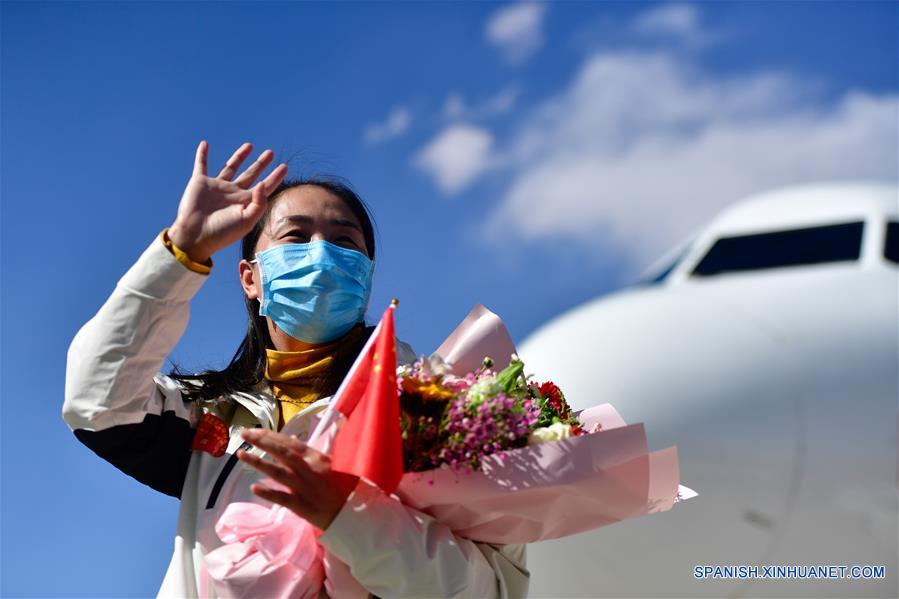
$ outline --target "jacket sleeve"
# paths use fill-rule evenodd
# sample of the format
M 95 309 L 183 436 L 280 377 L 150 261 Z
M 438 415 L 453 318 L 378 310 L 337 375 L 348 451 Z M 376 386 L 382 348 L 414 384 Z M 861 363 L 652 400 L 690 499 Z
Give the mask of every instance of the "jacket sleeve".
M 203 274 L 207 274 L 211 271 L 213 264 L 211 257 L 204 263 L 199 263 L 191 259 L 189 255 L 183 250 L 174 244 L 168 236 L 169 228 L 167 227 L 160 233 L 160 238 L 164 246 L 174 255 L 177 260 L 190 270 Z
M 525 566 L 525 545 L 499 546 L 471 541 L 454 535 L 450 529 L 433 518 L 403 504 L 394 496 L 388 496 L 378 488 L 360 481 L 335 519 L 319 538 L 319 543 L 348 566 L 354 578 L 376 597 L 458 597 L 495 598 L 526 597 L 529 583 L 529 573 Z
M 191 454 L 190 448 L 199 413 L 196 404 L 184 402 L 180 387 L 173 379 L 159 372 L 167 356 L 182 336 L 189 318 L 189 301 L 207 279 L 206 275 L 188 269 L 169 251 L 159 236 L 143 253 L 138 260 L 118 282 L 112 293 L 96 315 L 79 330 L 68 348 L 63 417 L 78 439 L 99 455 L 132 477 L 166 494 L 179 497 Z

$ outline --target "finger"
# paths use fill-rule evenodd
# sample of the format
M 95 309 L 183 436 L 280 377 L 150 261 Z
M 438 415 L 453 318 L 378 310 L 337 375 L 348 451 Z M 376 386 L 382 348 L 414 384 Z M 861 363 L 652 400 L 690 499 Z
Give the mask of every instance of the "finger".
M 252 143 L 246 142 L 238 148 L 227 162 L 225 166 L 220 172 L 217 178 L 218 178 L 230 181 L 240 166 L 252 150 Z
M 193 175 L 198 176 L 205 176 L 207 172 L 208 143 L 202 139 L 197 148 L 195 156 L 195 161 Z
M 308 446 L 297 438 L 290 435 L 260 428 L 244 429 L 241 434 L 244 440 L 268 451 L 280 450 L 281 452 L 290 451 L 294 451 L 301 455 L 308 449 Z
M 316 450 L 312 450 L 304 456 L 304 460 L 311 470 L 316 473 L 322 474 L 332 470 L 332 463 L 331 456 L 320 452 Z
M 267 189 L 264 181 L 260 181 L 252 190 L 251 201 L 243 208 L 243 217 L 254 224 L 261 218 L 265 211 L 266 207 L 266 203 Z
M 288 171 L 287 165 L 282 163 L 271 172 L 265 179 L 266 189 L 268 189 L 269 193 L 273 192 L 285 177 Z
M 328 454 L 322 453 L 310 447 L 305 454 L 304 459 L 314 471 L 327 470 L 331 468 L 331 458 Z
M 270 455 L 279 463 L 288 468 L 297 476 L 307 482 L 309 481 L 313 474 L 302 453 L 294 449 L 276 445 L 267 447 L 263 444 L 258 446 Z
M 270 454 L 278 461 L 290 469 L 304 480 L 308 480 L 313 474 L 309 466 L 304 459 L 307 446 L 294 437 L 270 431 L 251 429 L 243 432 L 244 439 Z
M 252 492 L 261 498 L 270 502 L 282 505 L 296 512 L 303 509 L 303 503 L 294 494 L 269 488 L 258 483 L 253 483 L 250 488 Z
M 237 455 L 238 459 L 246 463 L 252 467 L 267 475 L 274 480 L 297 492 L 301 491 L 302 485 L 293 472 L 284 466 L 264 460 L 243 450 L 238 450 Z
M 273 453 L 269 454 L 275 459 L 275 461 L 291 471 L 301 488 L 310 486 L 315 484 L 319 476 L 311 467 L 302 456 L 292 453 L 280 454 Z
M 249 187 L 259 176 L 273 159 L 275 154 L 272 151 L 267 149 L 258 157 L 256 161 L 247 168 L 238 178 L 234 180 L 234 183 L 245 189 Z

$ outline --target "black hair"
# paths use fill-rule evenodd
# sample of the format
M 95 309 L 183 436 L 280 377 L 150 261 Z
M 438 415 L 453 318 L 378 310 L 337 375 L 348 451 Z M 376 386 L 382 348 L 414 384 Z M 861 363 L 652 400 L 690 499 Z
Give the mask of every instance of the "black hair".
M 266 317 L 259 314 L 259 301 L 243 295 L 248 317 L 246 334 L 228 365 L 222 370 L 209 370 L 196 374 L 186 374 L 175 364 L 170 376 L 181 383 L 185 390 L 185 398 L 189 401 L 215 399 L 228 396 L 236 392 L 248 392 L 258 385 L 263 378 L 266 364 L 266 348 L 274 348 L 268 329 Z M 369 258 L 375 260 L 375 235 L 373 218 L 367 206 L 347 182 L 337 177 L 329 176 L 316 176 L 283 180 L 268 197 L 266 210 L 253 229 L 241 239 L 241 257 L 249 261 L 255 257 L 256 245 L 269 218 L 274 202 L 284 191 L 296 187 L 309 185 L 323 188 L 341 199 L 357 218 L 361 226 Z M 312 381 L 324 395 L 333 394 L 375 326 L 366 326 L 365 331 L 354 347 L 339 353 L 343 357 L 337 358 L 327 374 Z

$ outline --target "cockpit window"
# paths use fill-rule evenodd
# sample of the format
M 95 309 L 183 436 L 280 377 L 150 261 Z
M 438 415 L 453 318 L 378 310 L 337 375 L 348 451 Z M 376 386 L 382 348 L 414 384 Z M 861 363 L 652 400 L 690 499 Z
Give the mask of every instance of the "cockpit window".
M 725 273 L 834 262 L 859 260 L 864 222 L 849 223 L 722 238 L 717 241 L 690 274 L 697 276 L 709 276 Z
M 886 259 L 895 263 L 899 263 L 899 222 L 887 222 L 886 237 L 884 249 L 884 256 Z

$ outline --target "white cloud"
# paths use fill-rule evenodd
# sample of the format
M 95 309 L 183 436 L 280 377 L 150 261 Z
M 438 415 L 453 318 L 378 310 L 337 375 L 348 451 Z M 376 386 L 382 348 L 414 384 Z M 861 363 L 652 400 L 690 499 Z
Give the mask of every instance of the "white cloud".
M 694 6 L 687 4 L 665 4 L 640 13 L 635 22 L 635 28 L 638 32 L 650 34 L 672 34 L 686 36 L 694 35 L 700 32 L 698 12 Z
M 465 124 L 457 124 L 444 129 L 421 150 L 415 159 L 415 164 L 434 178 L 438 186 L 444 193 L 452 194 L 461 190 L 482 173 L 489 165 L 489 159 L 493 145 L 493 136 L 484 129 Z
M 505 58 L 511 62 L 520 62 L 525 60 L 535 53 L 543 44 L 542 25 L 546 9 L 546 5 L 530 2 L 523 2 L 503 7 L 492 14 L 487 23 L 485 32 L 488 42 L 496 46 L 502 51 Z
M 404 107 L 400 106 L 394 108 L 389 114 L 384 122 L 372 124 L 367 127 L 364 133 L 365 141 L 372 144 L 380 143 L 400 136 L 408 130 L 412 121 L 412 116 L 410 111 Z
M 489 98 L 480 106 L 475 111 L 476 116 L 492 116 L 506 113 L 513 108 L 518 99 L 519 93 L 518 89 L 510 86 L 501 90 L 497 93 Z
M 509 141 L 481 161 L 492 165 L 505 164 L 512 179 L 490 218 L 483 237 L 497 239 L 497 226 L 531 240 L 563 237 L 590 247 L 618 250 L 642 267 L 732 202 L 753 193 L 783 185 L 825 179 L 858 178 L 897 179 L 897 116 L 899 97 L 852 91 L 826 105 L 806 95 L 807 84 L 794 77 L 772 72 L 726 79 L 715 78 L 696 69 L 682 58 L 650 53 L 599 53 L 588 59 L 569 87 L 530 113 Z
M 654 7 L 639 14 L 633 23 L 633 31 L 643 36 L 657 36 L 669 38 L 676 38 L 691 46 L 700 46 L 705 45 L 715 40 L 717 36 L 702 28 L 700 24 L 700 14 L 697 8 L 691 4 L 671 3 Z
M 467 105 L 463 97 L 457 93 L 450 94 L 445 100 L 442 113 L 444 118 L 450 120 L 475 120 L 489 118 L 507 113 L 516 105 L 520 92 L 515 86 L 508 86 L 495 94 L 472 106 Z

